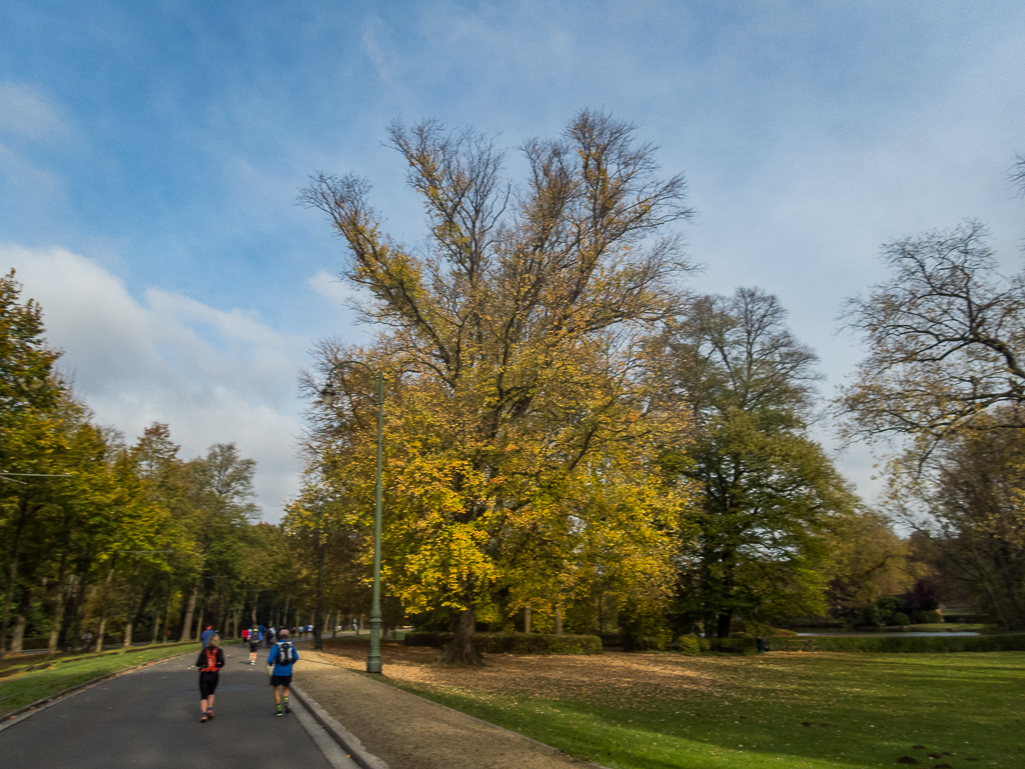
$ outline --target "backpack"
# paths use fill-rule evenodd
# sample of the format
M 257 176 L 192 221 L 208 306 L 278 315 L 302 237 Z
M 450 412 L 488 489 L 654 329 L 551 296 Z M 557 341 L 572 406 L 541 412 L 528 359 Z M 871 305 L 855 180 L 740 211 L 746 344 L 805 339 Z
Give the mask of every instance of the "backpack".
M 205 649 L 204 652 L 206 659 L 206 664 L 201 670 L 201 672 L 218 672 L 217 661 L 217 649 Z
M 295 663 L 294 648 L 291 642 L 287 641 L 283 641 L 278 644 L 278 649 L 275 661 L 276 664 L 287 665 Z

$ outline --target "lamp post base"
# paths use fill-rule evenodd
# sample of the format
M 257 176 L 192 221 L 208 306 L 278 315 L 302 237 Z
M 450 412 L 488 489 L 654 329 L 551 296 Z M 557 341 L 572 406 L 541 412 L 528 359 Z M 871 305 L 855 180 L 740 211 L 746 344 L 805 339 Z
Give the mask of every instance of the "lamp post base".
M 367 661 L 366 672 L 376 674 L 382 674 L 382 664 L 380 647 L 382 624 L 381 620 L 372 618 L 370 624 L 370 650 Z

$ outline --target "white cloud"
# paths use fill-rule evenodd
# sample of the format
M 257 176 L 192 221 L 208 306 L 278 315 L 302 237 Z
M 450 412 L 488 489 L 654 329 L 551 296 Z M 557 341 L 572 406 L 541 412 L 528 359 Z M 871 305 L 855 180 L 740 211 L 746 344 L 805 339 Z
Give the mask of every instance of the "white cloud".
M 63 200 L 64 196 L 63 181 L 52 172 L 37 167 L 6 146 L 0 143 L 0 191 L 5 186 L 9 187 L 10 198 L 4 201 L 4 206 L 16 206 L 23 211 L 35 208 L 45 210 L 52 205 L 55 200 Z
M 33 139 L 39 139 L 67 134 L 67 128 L 60 118 L 57 109 L 49 99 L 26 86 L 7 81 L 0 83 L 0 132 L 15 134 Z
M 307 281 L 308 286 L 321 296 L 336 304 L 347 306 L 360 297 L 359 291 L 346 283 L 338 277 L 333 275 L 326 270 L 321 269 Z
M 183 296 L 150 289 L 141 303 L 130 294 L 122 280 L 89 259 L 63 249 L 33 250 L 14 245 L 0 245 L 0 263 L 5 271 L 12 266 L 24 287 L 23 298 L 35 298 L 43 308 L 48 341 L 64 351 L 60 366 L 103 424 L 113 424 L 131 440 L 153 421 L 167 422 L 185 457 L 198 456 L 214 443 L 235 442 L 243 454 L 257 460 L 256 488 L 266 519 L 280 518 L 281 503 L 297 492 L 299 473 L 294 444 L 302 426 L 297 418 L 296 377 L 308 344 L 305 340 L 277 333 L 254 315 L 237 309 L 222 311 Z

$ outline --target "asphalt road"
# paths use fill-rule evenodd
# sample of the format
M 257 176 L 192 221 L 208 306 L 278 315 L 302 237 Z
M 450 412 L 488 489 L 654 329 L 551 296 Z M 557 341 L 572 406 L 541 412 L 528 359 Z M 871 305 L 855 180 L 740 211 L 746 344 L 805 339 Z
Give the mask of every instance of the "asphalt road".
M 226 665 L 221 672 L 212 721 L 200 724 L 198 677 L 193 654 L 164 661 L 99 684 L 0 731 L 0 765 L 41 769 L 106 769 L 135 768 L 256 769 L 291 766 L 307 769 L 340 769 L 354 766 L 298 703 L 293 703 L 292 714 L 277 718 L 265 662 L 268 651 L 262 649 L 256 666 L 248 666 L 248 654 L 239 646 L 226 647 Z

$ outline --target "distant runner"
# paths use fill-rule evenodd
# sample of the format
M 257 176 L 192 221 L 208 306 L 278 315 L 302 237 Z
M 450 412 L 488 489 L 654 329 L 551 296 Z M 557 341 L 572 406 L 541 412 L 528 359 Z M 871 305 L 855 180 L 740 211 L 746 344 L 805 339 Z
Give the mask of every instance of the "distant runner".
M 248 640 L 250 653 L 249 658 L 249 663 L 252 667 L 255 663 L 261 639 L 261 634 L 259 628 L 253 627 L 249 632 Z
M 268 658 L 268 665 L 273 665 L 270 683 L 273 688 L 276 706 L 276 716 L 281 716 L 290 712 L 289 703 L 289 688 L 291 681 L 293 664 L 300 658 L 294 646 L 288 639 L 289 633 L 287 629 L 281 629 L 279 633 L 280 641 L 274 645 Z
M 219 680 L 219 669 L 226 665 L 223 651 L 219 646 L 219 637 L 215 634 L 208 639 L 205 647 L 201 650 L 195 666 L 200 669 L 199 684 L 201 695 L 201 713 L 200 724 L 214 718 L 213 708 L 215 691 Z
M 201 640 L 204 647 L 206 647 L 209 639 L 216 634 L 211 625 L 208 625 L 201 635 Z

